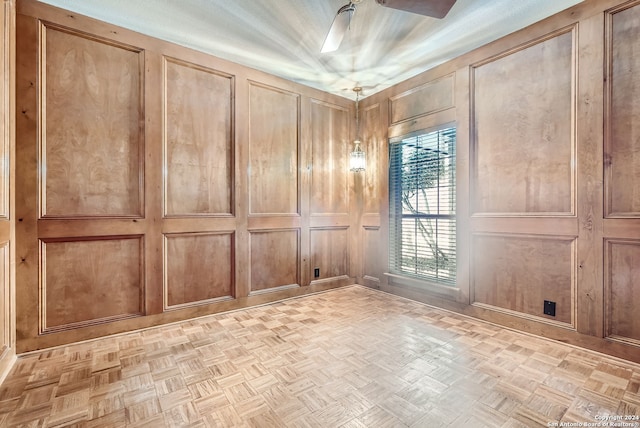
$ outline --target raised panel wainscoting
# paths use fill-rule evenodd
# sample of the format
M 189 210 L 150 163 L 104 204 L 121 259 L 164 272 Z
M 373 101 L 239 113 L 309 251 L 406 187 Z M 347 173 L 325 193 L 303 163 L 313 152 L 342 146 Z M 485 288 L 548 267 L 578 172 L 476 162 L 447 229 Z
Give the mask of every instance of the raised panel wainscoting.
M 19 107 L 16 171 L 19 199 L 16 204 L 19 263 L 17 270 L 17 347 L 22 352 L 257 304 L 354 283 L 350 258 L 357 237 L 353 226 L 353 181 L 346 164 L 354 102 L 179 46 L 64 11 L 36 1 L 24 0 L 17 4 L 17 103 Z M 320 282 L 312 277 L 316 266 L 322 273 Z
M 16 319 L 15 298 L 16 244 L 15 227 L 16 223 L 15 206 L 16 193 L 15 172 L 15 60 L 15 40 L 16 36 L 15 19 L 15 0 L 3 0 L 0 4 L 0 101 L 0 160 L 0 226 L 0 383 L 5 378 L 14 363 L 16 358 Z
M 366 249 L 360 283 L 496 323 L 583 346 L 640 362 L 639 330 L 633 308 L 640 307 L 638 245 L 640 237 L 639 203 L 640 58 L 637 54 L 640 37 L 640 1 L 593 0 L 586 1 L 517 32 L 465 54 L 362 100 L 363 112 L 387 104 L 389 112 L 379 115 L 378 126 L 367 130 L 372 139 L 397 139 L 451 124 L 456 127 L 456 209 L 457 274 L 455 286 L 447 286 L 376 271 L 374 266 L 388 266 L 389 255 L 389 186 L 380 187 L 376 198 L 366 193 L 362 246 L 377 242 L 379 250 Z M 389 183 L 387 150 L 374 151 L 382 178 L 366 177 L 365 190 L 378 182 Z M 371 214 L 372 201 L 382 201 L 379 211 Z M 379 220 L 364 224 L 378 215 Z
M 528 349 L 512 328 L 640 363 L 640 170 L 640 0 L 589 0 L 358 101 L 360 135 L 367 158 L 366 172 L 350 173 L 347 162 L 356 136 L 355 101 L 32 0 L 4 0 L 0 12 L 0 95 L 0 222 L 0 380 L 19 354 L 186 320 L 186 341 L 152 338 L 149 347 L 200 348 L 233 336 L 226 328 L 266 333 L 265 348 L 282 345 L 270 329 L 302 327 L 288 312 L 284 323 L 252 319 L 276 313 L 264 304 L 332 289 L 343 306 L 351 296 L 363 304 L 409 308 L 396 316 L 409 324 L 417 317 L 435 323 L 418 336 L 432 336 L 421 352 L 443 345 L 430 359 L 448 358 L 450 371 L 427 365 L 441 394 L 464 372 L 493 377 L 479 413 L 541 423 L 561 419 L 551 409 L 563 408 L 568 420 L 581 420 L 590 404 L 622 413 L 637 413 L 638 380 L 629 365 L 619 370 L 580 350 L 534 341 L 540 348 Z M 390 144 L 446 129 L 447 146 L 427 149 L 447 154 L 447 213 L 414 213 L 419 216 L 447 217 L 447 236 L 457 264 L 448 266 L 446 283 L 399 273 L 388 266 L 396 256 L 390 202 Z M 292 388 L 292 372 L 279 366 L 274 375 L 249 367 L 242 373 L 250 387 L 226 378 L 188 391 L 200 395 L 208 388 L 225 390 L 228 402 L 260 389 L 257 409 L 268 409 L 287 422 L 271 404 L 283 390 L 266 393 L 278 380 Z M 378 389 L 372 382 L 400 382 L 410 396 L 411 385 L 361 369 L 352 373 L 339 363 L 327 374 L 315 375 L 311 382 L 327 383 L 323 376 L 342 377 L 370 401 L 368 411 L 389 411 L 388 421 L 421 422 L 390 410 L 405 397 L 393 389 L 386 404 L 371 401 Z M 132 354 L 116 358 L 99 346 L 94 367 L 80 371 L 102 383 L 126 373 Z M 33 368 L 45 380 L 59 375 L 58 369 L 42 368 L 26 357 L 2 396 L 14 399 L 34 384 L 23 372 Z M 231 363 L 214 363 L 222 355 L 235 363 L 247 355 L 217 348 L 213 354 L 203 353 L 209 374 L 222 375 Z M 339 348 L 312 364 L 354 356 L 359 365 L 366 356 L 341 339 L 334 339 Z M 543 415 L 498 408 L 505 399 L 501 384 L 525 406 L 534 402 Z M 134 351 L 152 330 L 144 330 L 128 342 L 112 337 L 104 340 Z M 43 352 L 43 359 L 73 365 L 74 357 L 59 348 Z M 29 422 L 26 407 L 0 412 L 0 421 Z M 561 385 L 551 376 L 542 386 L 533 375 L 581 376 L 579 385 Z M 430 304 L 439 310 L 359 287 L 336 289 L 356 283 Z M 470 368 L 457 363 L 451 343 L 473 354 Z M 195 318 L 234 310 L 203 327 L 189 323 Z M 515 362 L 485 366 L 494 351 L 506 353 Z M 233 403 L 222 417 L 252 419 Z M 49 383 L 37 394 L 26 393 L 27 401 L 53 397 Z M 295 367 L 301 351 L 288 349 L 290 361 L 274 360 Z M 335 317 L 325 296 L 309 298 Z M 306 307 L 296 315 L 316 323 L 314 310 Z M 362 411 L 344 423 L 367 424 Z M 164 379 L 154 387 L 168 394 L 171 381 Z M 167 399 L 154 396 L 150 409 L 158 410 Z M 184 365 L 201 371 L 193 352 Z M 383 358 L 382 372 L 401 369 Z M 521 369 L 507 386 L 498 379 Z M 488 343 L 466 335 L 476 328 Z M 211 381 L 180 378 L 179 385 Z M 470 393 L 463 385 L 447 397 Z M 295 312 L 296 300 L 279 304 Z M 608 382 L 625 384 L 624 388 L 608 389 Z M 332 315 L 318 318 L 332 326 Z M 544 373 L 529 371 L 539 363 Z M 562 392 L 548 398 L 549 388 Z M 324 413 L 319 419 L 337 423 Z M 414 384 L 413 370 L 405 373 Z

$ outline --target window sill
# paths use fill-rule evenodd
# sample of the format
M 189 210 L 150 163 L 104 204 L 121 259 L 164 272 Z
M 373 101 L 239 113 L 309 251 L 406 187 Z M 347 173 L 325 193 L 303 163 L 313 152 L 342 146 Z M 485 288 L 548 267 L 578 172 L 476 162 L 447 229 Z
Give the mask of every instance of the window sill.
M 395 285 L 406 286 L 443 296 L 456 301 L 458 300 L 460 289 L 456 287 L 443 285 L 430 281 L 417 279 L 392 273 L 385 272 L 384 275 L 388 278 L 390 285 Z

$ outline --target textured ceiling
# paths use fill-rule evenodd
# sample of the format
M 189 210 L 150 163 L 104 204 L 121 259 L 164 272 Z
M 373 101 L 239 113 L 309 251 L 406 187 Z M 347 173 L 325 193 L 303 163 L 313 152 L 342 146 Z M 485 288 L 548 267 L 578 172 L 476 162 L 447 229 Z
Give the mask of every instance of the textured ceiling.
M 353 98 L 353 86 L 362 86 L 365 97 L 576 4 L 582 0 L 458 0 L 446 17 L 440 20 L 383 7 L 372 0 L 363 0 L 358 6 L 350 28 L 338 51 L 321 55 L 320 50 L 337 10 L 349 0 L 40 0 L 47 3 L 158 38 L 176 43 L 332 93 Z

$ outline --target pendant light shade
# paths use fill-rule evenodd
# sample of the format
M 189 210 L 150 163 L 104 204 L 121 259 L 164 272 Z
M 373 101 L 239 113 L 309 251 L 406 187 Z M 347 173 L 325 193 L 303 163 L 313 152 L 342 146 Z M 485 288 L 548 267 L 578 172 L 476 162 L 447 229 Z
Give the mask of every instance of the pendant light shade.
M 355 140 L 354 142 L 355 148 L 350 154 L 350 161 L 349 159 L 350 170 L 355 172 L 364 171 L 366 167 L 366 156 L 364 151 L 360 148 L 361 141 Z

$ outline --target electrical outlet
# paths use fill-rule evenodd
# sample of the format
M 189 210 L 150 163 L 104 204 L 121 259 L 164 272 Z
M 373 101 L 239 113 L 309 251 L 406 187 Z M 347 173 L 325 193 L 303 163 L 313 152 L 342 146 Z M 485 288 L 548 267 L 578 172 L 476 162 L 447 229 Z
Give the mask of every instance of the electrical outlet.
M 320 269 L 318 268 L 314 268 L 314 278 L 319 278 L 320 276 Z
M 556 312 L 556 302 L 550 301 L 545 300 L 544 303 L 544 311 L 543 311 L 545 315 L 554 316 L 555 318 Z

